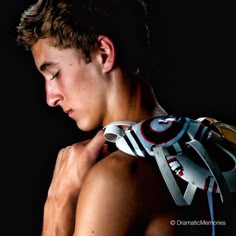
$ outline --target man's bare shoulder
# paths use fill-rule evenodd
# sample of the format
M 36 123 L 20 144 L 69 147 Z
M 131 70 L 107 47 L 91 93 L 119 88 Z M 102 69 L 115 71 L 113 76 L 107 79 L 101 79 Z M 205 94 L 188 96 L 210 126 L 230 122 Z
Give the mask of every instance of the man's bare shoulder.
M 100 161 L 95 165 L 91 171 L 92 172 L 96 172 L 96 174 L 107 175 L 113 175 L 110 177 L 117 177 L 117 173 L 119 176 L 119 181 L 123 178 L 127 180 L 127 178 L 131 180 L 132 181 L 136 181 L 136 178 L 140 179 L 139 180 L 147 178 L 155 178 L 155 181 L 158 181 L 158 170 L 155 162 L 151 160 L 146 159 L 132 156 L 122 152 L 118 150 L 114 152 L 105 158 Z M 148 169 L 148 177 L 146 173 L 146 172 Z M 122 174 L 121 176 L 119 175 Z
M 110 190 L 110 193 L 116 191 L 117 188 L 124 192 L 127 196 L 127 200 L 129 198 L 138 202 L 143 201 L 154 201 L 149 205 L 158 208 L 163 208 L 172 205 L 172 199 L 157 166 L 155 160 L 148 159 L 131 156 L 120 151 L 116 151 L 111 154 L 107 157 L 98 162 L 90 171 L 86 180 L 85 185 L 93 186 L 97 188 L 99 187 L 105 190 Z M 145 207 L 147 207 L 147 203 Z
M 90 225 L 94 226 L 89 230 L 99 232 L 98 235 L 146 235 L 145 231 L 154 235 L 161 235 L 160 225 L 169 225 L 169 219 L 173 212 L 169 198 L 169 194 L 156 165 L 154 161 L 130 156 L 119 151 L 118 150 L 100 161 L 91 169 L 86 178 L 81 190 L 77 207 L 77 213 L 76 230 L 82 232 L 82 235 L 87 235 Z M 170 231 L 170 227 L 164 228 L 163 235 L 171 235 L 164 233 Z M 159 233 L 153 233 L 157 228 Z M 86 222 L 90 222 L 88 226 Z

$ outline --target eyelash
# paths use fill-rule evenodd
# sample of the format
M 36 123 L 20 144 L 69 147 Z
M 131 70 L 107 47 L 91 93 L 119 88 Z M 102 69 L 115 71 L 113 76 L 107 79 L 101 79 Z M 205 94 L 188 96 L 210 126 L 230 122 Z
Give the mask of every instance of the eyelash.
M 54 74 L 50 80 L 52 80 L 58 77 L 59 73 L 60 72 L 58 72 Z

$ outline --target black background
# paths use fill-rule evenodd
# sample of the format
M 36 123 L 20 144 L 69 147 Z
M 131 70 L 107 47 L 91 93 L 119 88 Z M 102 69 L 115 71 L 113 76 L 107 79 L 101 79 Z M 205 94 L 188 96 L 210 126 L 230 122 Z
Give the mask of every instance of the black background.
M 79 131 L 72 120 L 68 118 L 58 109 L 52 109 L 46 106 L 44 92 L 44 86 L 42 78 L 36 70 L 31 55 L 15 44 L 15 28 L 18 23 L 21 12 L 35 0 L 21 0 L 19 1 L 5 1 L 1 5 L 1 93 L 2 123 L 1 181 L 2 225 L 6 235 L 29 235 L 36 236 L 41 234 L 42 210 L 50 180 L 56 155 L 59 149 L 76 141 L 89 137 L 92 133 L 85 134 Z M 232 124 L 236 124 L 235 87 L 235 25 L 233 19 L 232 6 L 212 1 L 207 3 L 203 1 L 177 1 L 151 0 L 151 21 L 153 28 L 152 38 L 153 46 L 153 58 L 156 62 L 159 69 L 159 76 L 153 80 L 154 87 L 158 100 L 168 113 L 177 114 L 195 118 L 202 116 L 211 116 Z

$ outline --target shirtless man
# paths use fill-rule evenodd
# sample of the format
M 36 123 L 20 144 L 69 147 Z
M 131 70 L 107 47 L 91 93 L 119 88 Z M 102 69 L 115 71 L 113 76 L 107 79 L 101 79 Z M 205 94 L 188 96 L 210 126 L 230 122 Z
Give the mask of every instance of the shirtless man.
M 149 83 L 149 30 L 145 22 L 145 4 L 137 0 L 39 0 L 23 13 L 18 28 L 18 42 L 26 47 L 32 54 L 37 68 L 44 78 L 47 104 L 52 107 L 60 106 L 65 113 L 76 122 L 78 128 L 84 131 L 90 131 L 101 127 L 100 131 L 91 139 L 66 147 L 59 151 L 52 179 L 44 209 L 42 236 L 87 236 L 91 235 L 102 236 L 160 236 L 177 235 L 181 229 L 186 230 L 186 226 L 180 227 L 172 225 L 179 219 L 179 212 L 184 213 L 183 209 L 176 207 L 154 160 L 134 157 L 115 149 L 107 144 L 103 136 L 102 127 L 113 121 L 126 120 L 137 122 L 156 116 L 166 115 L 167 113 L 158 102 Z M 207 202 L 201 199 L 201 220 L 208 220 Z M 212 231 L 210 226 L 195 226 L 193 232 L 200 230 L 201 235 L 209 235 Z M 193 219 L 197 219 L 197 209 L 194 207 Z M 197 197 L 193 204 L 199 204 Z

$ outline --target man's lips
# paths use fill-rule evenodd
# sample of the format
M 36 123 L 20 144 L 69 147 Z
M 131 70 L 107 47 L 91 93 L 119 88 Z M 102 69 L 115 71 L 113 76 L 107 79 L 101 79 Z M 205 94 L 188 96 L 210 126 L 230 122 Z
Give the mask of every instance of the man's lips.
M 69 115 L 67 116 L 70 116 L 72 112 L 72 109 L 68 109 L 63 111 L 67 114 Z

